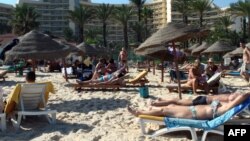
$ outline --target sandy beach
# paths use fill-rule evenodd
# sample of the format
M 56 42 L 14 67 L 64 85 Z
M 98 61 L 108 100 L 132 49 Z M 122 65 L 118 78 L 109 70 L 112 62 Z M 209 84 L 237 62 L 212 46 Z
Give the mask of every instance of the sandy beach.
M 115 140 L 124 141 L 149 141 L 153 140 L 182 141 L 190 140 L 190 136 L 188 133 L 178 132 L 154 138 L 141 135 L 138 119 L 129 113 L 126 108 L 128 104 L 132 104 L 136 107 L 141 108 L 145 108 L 149 99 L 164 98 L 178 98 L 178 93 L 169 93 L 167 89 L 164 86 L 169 82 L 169 78 L 165 76 L 165 82 L 161 83 L 160 80 L 160 72 L 158 69 L 155 76 L 150 72 L 147 76 L 150 82 L 149 90 L 150 98 L 145 99 L 140 97 L 138 90 L 138 87 L 122 88 L 118 91 L 105 90 L 105 91 L 98 90 L 76 91 L 71 87 L 65 81 L 60 73 L 45 73 L 37 72 L 37 82 L 52 81 L 56 90 L 56 94 L 51 94 L 48 103 L 48 108 L 57 110 L 57 115 L 56 117 L 57 121 L 56 125 L 49 125 L 45 118 L 41 117 L 29 117 L 25 120 L 22 121 L 20 130 L 16 132 L 10 122 L 7 123 L 7 129 L 6 133 L 0 132 L 0 140 L 22 140 L 45 141 L 51 140 L 56 141 L 67 141 L 71 140 L 80 141 L 111 141 Z M 225 77 L 221 81 L 226 85 L 228 92 L 248 92 L 249 88 L 244 80 L 238 77 Z M 3 88 L 6 94 L 10 93 L 15 86 L 15 83 L 24 82 L 24 77 L 15 77 L 15 74 L 9 73 L 6 82 L 0 82 L 0 84 Z M 151 131 L 160 128 L 158 125 L 150 124 L 146 128 Z M 130 69 L 130 78 L 138 73 L 135 69 Z M 223 140 L 223 138 L 218 136 L 208 138 L 211 140 Z M 191 98 L 194 96 L 190 94 L 183 94 L 183 98 Z M 76 80 L 70 79 L 70 83 Z M 166 72 L 164 76 L 168 75 Z

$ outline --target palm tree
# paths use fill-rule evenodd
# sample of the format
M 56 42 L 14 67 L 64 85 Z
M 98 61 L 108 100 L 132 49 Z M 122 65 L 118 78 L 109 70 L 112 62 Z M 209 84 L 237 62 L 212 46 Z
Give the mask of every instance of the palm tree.
M 101 42 L 102 36 L 102 30 L 98 28 L 94 28 L 96 29 L 91 29 L 85 30 L 86 43 L 89 44 L 97 44 Z
M 230 16 L 222 16 L 224 17 L 220 17 L 218 23 L 218 25 L 221 25 L 224 31 L 227 33 L 229 32 L 228 29 L 230 25 L 234 24 L 234 22 L 232 22 L 231 18 L 230 20 Z
M 18 35 L 22 35 L 30 31 L 31 30 L 35 29 L 39 27 L 39 23 L 37 21 L 37 17 L 38 19 L 39 15 L 35 10 L 34 8 L 27 5 L 28 4 L 23 4 L 21 5 L 16 5 L 16 9 L 15 7 L 12 18 L 10 22 L 11 25 L 14 33 Z
M 88 7 L 84 7 L 84 9 L 81 5 L 80 7 L 76 7 L 74 11 L 69 11 L 68 10 L 69 14 L 68 18 L 74 22 L 74 23 L 78 25 L 79 29 L 79 35 L 78 42 L 80 43 L 84 41 L 84 35 L 83 37 L 84 31 L 84 27 L 85 23 L 91 19 L 93 15 L 93 9 L 92 9 Z
M 145 34 L 145 38 L 147 38 L 148 37 L 150 28 L 148 26 L 148 21 L 149 17 L 151 20 L 153 17 L 153 10 L 149 8 L 145 7 L 142 9 L 142 18 L 144 22 L 146 27 Z
M 98 19 L 100 19 L 103 25 L 103 41 L 105 48 L 107 45 L 107 31 L 106 29 L 107 25 L 107 21 L 111 15 L 113 11 L 114 7 L 113 5 L 111 6 L 108 4 L 103 4 L 99 6 L 98 6 L 96 10 L 96 15 Z
M 135 5 L 137 9 L 138 23 L 142 22 L 141 21 L 141 13 L 144 3 L 145 5 L 146 0 L 130 0 L 130 2 L 131 2 Z M 137 34 L 137 38 L 138 42 L 142 42 L 141 33 L 141 31 L 138 31 Z
M 211 3 L 214 1 L 212 0 L 193 0 L 191 6 L 192 4 L 192 7 L 193 11 L 198 12 L 199 18 L 199 23 L 200 27 L 203 27 L 203 18 L 204 12 L 210 9 L 211 7 Z
M 191 10 L 192 0 L 176 0 L 174 1 L 173 2 L 173 9 L 174 9 L 180 13 L 182 14 L 183 22 L 183 23 L 188 24 L 188 15 L 190 14 Z
M 128 46 L 129 48 L 128 43 L 128 20 L 132 17 L 134 13 L 132 7 L 129 7 L 125 5 L 120 6 L 122 7 L 117 7 L 114 12 L 114 18 L 118 21 L 123 25 L 123 31 L 124 41 L 124 45 L 126 49 L 127 50 L 128 50 Z
M 240 1 L 242 0 L 239 1 L 235 3 L 231 3 L 230 6 L 230 10 L 235 14 L 239 16 L 243 16 L 243 36 L 245 39 L 246 35 L 246 18 L 248 18 L 248 35 L 250 38 L 250 23 L 249 25 L 250 21 L 249 23 L 250 17 L 250 1 Z

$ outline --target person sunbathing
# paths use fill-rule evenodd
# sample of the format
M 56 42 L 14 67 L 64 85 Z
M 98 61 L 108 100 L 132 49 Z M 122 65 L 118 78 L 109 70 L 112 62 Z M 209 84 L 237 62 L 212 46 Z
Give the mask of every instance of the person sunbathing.
M 223 114 L 232 108 L 238 105 L 250 97 L 250 93 L 246 93 L 248 94 L 242 94 L 236 97 L 236 98 L 229 102 L 222 102 L 218 100 L 216 100 L 212 101 L 210 105 L 202 105 L 190 106 L 186 106 L 171 104 L 170 105 L 159 108 L 146 111 L 147 110 L 139 110 L 135 109 L 130 106 L 128 106 L 127 110 L 132 114 L 136 116 L 143 115 L 159 116 L 163 117 L 168 116 L 166 117 L 179 118 L 193 119 L 202 120 L 207 120 L 215 118 Z
M 151 106 L 159 107 L 163 106 L 167 106 L 171 104 L 187 106 L 203 105 L 207 105 L 212 103 L 212 101 L 218 100 L 222 102 L 226 102 L 227 103 L 233 100 L 242 94 L 238 93 L 232 93 L 230 94 L 224 94 L 212 95 L 202 96 L 198 96 L 193 99 L 158 99 L 155 101 L 150 101 L 149 104 Z
M 125 70 L 126 66 L 123 66 L 123 67 L 111 74 L 109 74 L 102 76 L 97 79 L 92 79 L 88 81 L 81 81 L 77 80 L 75 81 L 79 84 L 92 84 L 90 83 L 95 84 L 110 84 L 123 83 L 123 81 L 119 79 L 120 77 L 124 76 L 123 71 L 124 73 L 124 68 Z

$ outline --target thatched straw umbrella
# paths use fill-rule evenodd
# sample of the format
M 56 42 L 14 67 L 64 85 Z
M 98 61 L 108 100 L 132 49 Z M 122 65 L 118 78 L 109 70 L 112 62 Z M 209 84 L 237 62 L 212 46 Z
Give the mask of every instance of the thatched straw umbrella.
M 191 51 L 199 46 L 201 45 L 198 43 L 197 43 L 193 45 L 187 49 L 189 52 L 193 52 Z
M 146 54 L 147 57 L 152 58 L 163 60 L 174 61 L 174 55 L 170 53 L 171 52 L 165 49 L 167 48 L 160 46 L 162 47 L 154 48 L 149 48 L 144 50 L 140 50 L 142 51 L 137 54 L 138 55 L 142 55 Z
M 207 33 L 207 30 L 202 30 L 198 28 L 197 27 L 179 23 L 168 23 L 166 26 L 156 32 L 138 47 L 135 51 L 136 54 L 146 55 L 150 55 L 148 51 L 145 50 L 149 50 L 151 47 L 156 52 L 160 51 L 156 48 L 163 47 L 168 43 L 172 43 L 173 49 L 174 47 L 174 53 L 172 54 L 176 54 L 175 43 L 176 42 L 186 41 L 188 39 L 198 35 L 198 36 L 204 33 Z M 176 59 L 173 60 L 175 60 L 177 75 L 178 81 L 179 97 L 181 100 L 181 88 L 180 81 L 178 73 L 179 69 L 178 68 L 178 64 Z M 163 79 L 163 70 L 162 72 L 162 81 Z M 152 50 L 151 53 L 152 54 L 153 54 Z M 167 50 L 167 48 L 164 49 Z
M 91 56 L 98 55 L 102 53 L 97 49 L 94 47 L 83 42 L 79 44 L 80 45 L 75 46 L 86 54 L 86 55 Z
M 33 30 L 23 36 L 19 43 L 19 44 L 14 47 L 9 51 L 6 54 L 6 60 L 13 60 L 18 58 L 29 59 L 43 59 L 52 60 L 65 57 L 70 53 L 70 49 L 69 47 L 59 43 L 55 41 L 48 36 L 37 31 Z
M 220 40 L 218 41 L 213 44 L 208 48 L 204 51 L 201 53 L 206 54 L 211 54 L 209 55 L 214 54 L 221 54 L 221 55 L 225 53 L 229 52 L 235 49 L 236 49 L 236 47 L 231 45 L 229 42 L 222 40 Z
M 223 56 L 223 58 L 227 58 L 237 56 L 242 56 L 243 54 L 243 48 L 241 47 L 239 47 L 234 50 L 230 52 L 229 52 Z
M 249 47 L 250 49 L 250 42 L 246 44 L 246 47 Z
M 203 42 L 201 45 L 196 48 L 192 50 L 192 55 L 200 55 L 200 53 L 207 49 L 209 46 L 210 45 L 206 42 Z
M 48 36 L 37 31 L 33 30 L 25 34 L 20 41 L 19 44 L 14 47 L 9 51 L 6 54 L 6 60 L 12 60 L 20 58 L 27 59 L 25 60 L 31 59 L 35 60 L 37 59 L 41 59 L 52 60 L 66 57 L 70 52 L 71 51 L 70 47 L 66 46 L 55 41 Z M 66 75 L 66 79 L 67 81 L 67 77 Z

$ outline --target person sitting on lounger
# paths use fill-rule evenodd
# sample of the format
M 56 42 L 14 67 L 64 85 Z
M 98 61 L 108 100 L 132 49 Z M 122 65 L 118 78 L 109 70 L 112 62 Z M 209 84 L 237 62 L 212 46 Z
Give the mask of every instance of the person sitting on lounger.
M 98 63 L 97 64 L 95 68 L 95 70 L 91 79 L 92 80 L 93 80 L 97 79 L 103 75 L 105 75 L 106 71 L 105 65 L 104 62 L 105 64 L 105 59 L 104 58 L 100 58 Z
M 6 100 L 6 104 L 5 109 L 4 111 L 7 115 L 12 113 L 14 110 L 17 104 L 18 104 L 19 94 L 21 91 L 21 84 L 17 84 L 13 90 L 10 95 L 9 94 Z M 49 97 L 49 93 L 55 93 L 55 91 L 52 83 L 50 82 L 43 82 L 40 84 L 45 83 L 47 84 L 45 92 L 45 102 L 47 102 Z M 26 83 L 36 83 L 35 80 L 36 80 L 36 76 L 35 72 L 31 71 L 27 73 L 25 79 L 26 79 Z
M 204 71 L 200 70 L 200 66 L 199 62 L 196 61 L 191 69 L 189 70 L 188 79 L 187 83 L 186 83 L 182 85 L 185 86 L 192 87 L 193 89 L 193 93 L 196 94 L 197 87 L 200 86 L 204 87 L 204 88 L 207 94 L 208 92 L 209 94 L 209 90 L 208 85 L 204 76 L 203 77 L 201 72 L 202 72 Z
M 117 69 L 117 67 L 114 61 L 114 59 L 110 59 L 108 65 L 107 64 L 106 69 L 107 73 L 111 74 L 112 73 L 116 71 Z
M 168 116 L 166 117 L 179 118 L 193 119 L 202 120 L 207 120 L 215 118 L 223 114 L 232 108 L 238 105 L 250 97 L 250 93 L 246 93 L 248 94 L 241 94 L 231 101 L 225 103 L 218 100 L 216 100 L 212 101 L 210 105 L 206 105 L 186 106 L 171 104 L 167 106 L 162 107 L 155 109 L 147 110 L 149 111 L 143 110 L 139 110 L 135 109 L 130 106 L 128 106 L 128 111 L 132 114 L 136 116 L 143 115 L 159 116 L 163 117 Z
M 159 107 L 163 106 L 167 106 L 171 104 L 187 106 L 204 105 L 211 104 L 213 100 L 218 100 L 222 102 L 227 102 L 227 103 L 233 100 L 239 96 L 240 95 L 242 94 L 238 93 L 232 93 L 230 94 L 224 94 L 212 95 L 202 96 L 198 96 L 193 99 L 162 99 L 160 98 L 154 101 L 151 101 L 149 102 L 150 106 Z
M 123 73 L 126 68 L 126 65 L 124 66 L 118 70 L 111 74 L 109 74 L 102 76 L 97 79 L 86 81 L 81 81 L 77 80 L 75 81 L 79 84 L 92 84 L 90 83 L 97 84 L 106 84 L 123 83 L 123 81 L 119 81 L 119 78 L 125 75 L 123 74 L 125 73 Z
M 218 66 L 214 64 L 214 62 L 212 58 L 209 58 L 207 66 L 205 70 L 205 74 L 207 75 L 208 79 L 212 77 L 218 70 Z

